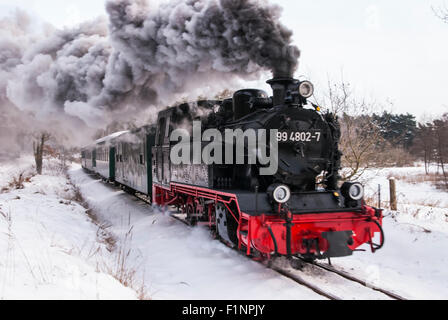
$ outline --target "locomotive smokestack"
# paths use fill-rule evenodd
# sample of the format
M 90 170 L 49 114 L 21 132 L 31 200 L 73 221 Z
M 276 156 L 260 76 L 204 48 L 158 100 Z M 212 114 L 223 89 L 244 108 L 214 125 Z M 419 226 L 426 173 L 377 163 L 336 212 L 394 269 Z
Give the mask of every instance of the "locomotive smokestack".
M 297 91 L 300 81 L 292 78 L 274 78 L 266 82 L 273 88 L 273 103 L 274 107 L 277 106 L 286 104 L 286 98 L 292 94 L 290 93 Z

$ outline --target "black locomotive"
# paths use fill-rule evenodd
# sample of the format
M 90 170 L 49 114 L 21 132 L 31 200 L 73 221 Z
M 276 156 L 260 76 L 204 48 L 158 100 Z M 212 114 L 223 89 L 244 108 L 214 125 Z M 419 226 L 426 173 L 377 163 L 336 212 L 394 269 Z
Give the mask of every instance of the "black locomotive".
M 107 179 L 112 180 L 118 176 L 113 169 L 120 167 L 120 183 L 127 188 L 145 194 L 151 198 L 154 204 L 164 207 L 176 206 L 191 223 L 207 224 L 224 241 L 243 250 L 249 255 L 269 258 L 274 255 L 299 256 L 312 260 L 350 255 L 361 245 L 368 243 L 374 252 L 385 242 L 382 227 L 382 211 L 368 206 L 363 202 L 364 188 L 358 183 L 344 183 L 340 189 L 341 153 L 338 146 L 341 137 L 340 130 L 336 117 L 329 113 L 322 113 L 319 107 L 308 103 L 307 99 L 313 95 L 314 87 L 310 82 L 286 78 L 268 80 L 273 90 L 272 98 L 260 90 L 241 90 L 235 93 L 232 99 L 221 101 L 201 101 L 182 105 L 160 112 L 156 125 L 104 139 L 97 145 L 83 149 L 84 167 L 96 171 L 90 162 L 99 147 L 104 148 L 104 141 L 109 142 L 109 171 Z M 261 148 L 259 141 L 254 146 L 249 143 L 250 134 L 244 135 L 239 144 L 229 144 L 236 141 L 225 138 L 228 132 L 252 133 L 255 137 L 266 136 L 265 151 L 275 163 L 276 170 L 268 175 L 262 173 L 271 165 L 262 161 L 259 155 Z M 206 162 L 198 155 L 210 149 L 210 143 L 215 144 L 211 155 L 219 161 L 221 151 L 222 161 Z M 173 161 L 173 148 L 185 147 L 182 152 L 183 162 Z M 183 141 L 173 139 L 173 135 L 179 128 L 190 134 Z M 204 140 L 202 136 L 212 129 L 221 134 L 221 138 L 215 137 Z M 381 233 L 380 246 L 375 245 L 373 239 L 376 233 Z M 127 181 L 141 181 L 142 188 Z M 200 133 L 201 139 L 195 139 L 195 133 Z M 129 139 L 132 135 L 139 139 Z

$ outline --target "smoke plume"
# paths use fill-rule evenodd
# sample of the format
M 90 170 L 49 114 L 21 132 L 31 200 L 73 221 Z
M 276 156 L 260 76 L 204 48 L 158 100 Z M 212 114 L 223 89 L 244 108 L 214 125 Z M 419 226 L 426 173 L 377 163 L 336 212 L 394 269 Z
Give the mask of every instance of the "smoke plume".
M 264 1 L 246 0 L 175 0 L 155 5 L 145 0 L 109 0 L 106 5 L 107 17 L 84 23 L 74 28 L 58 30 L 48 26 L 39 34 L 34 29 L 32 19 L 19 10 L 14 17 L 0 20 L 0 105 L 11 104 L 22 111 L 32 115 L 44 124 L 49 120 L 67 123 L 66 130 L 78 131 L 81 123 L 93 128 L 146 110 L 167 105 L 190 93 L 203 93 L 202 87 L 229 87 L 229 83 L 238 79 L 254 79 L 263 71 L 271 71 L 277 77 L 292 76 L 297 67 L 300 51 L 292 44 L 292 33 L 279 22 L 281 8 Z

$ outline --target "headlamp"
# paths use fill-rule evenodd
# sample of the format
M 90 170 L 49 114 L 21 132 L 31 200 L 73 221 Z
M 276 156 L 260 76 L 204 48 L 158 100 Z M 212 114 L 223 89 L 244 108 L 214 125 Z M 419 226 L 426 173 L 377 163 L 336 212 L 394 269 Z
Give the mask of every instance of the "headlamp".
M 364 187 L 359 183 L 344 183 L 344 184 L 341 189 L 342 192 L 345 198 L 356 201 L 363 199 L 364 195 Z
M 269 187 L 268 192 L 273 200 L 279 204 L 283 204 L 289 201 L 291 197 L 291 191 L 289 187 L 285 185 L 277 184 Z
M 304 81 L 299 84 L 299 92 L 302 97 L 306 99 L 307 99 L 313 96 L 314 92 L 314 85 L 309 81 Z

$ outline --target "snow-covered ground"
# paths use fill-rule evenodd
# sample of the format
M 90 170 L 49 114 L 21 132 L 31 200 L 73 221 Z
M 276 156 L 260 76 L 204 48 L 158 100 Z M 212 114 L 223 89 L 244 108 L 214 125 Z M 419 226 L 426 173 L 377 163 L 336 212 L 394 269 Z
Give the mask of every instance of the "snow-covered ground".
M 77 164 L 69 170 L 70 182 L 60 170 L 47 166 L 43 176 L 35 176 L 20 190 L 10 190 L 0 194 L 0 299 L 28 298 L 51 299 L 55 298 L 86 299 L 247 299 L 323 299 L 320 295 L 240 255 L 219 242 L 212 240 L 208 231 L 202 228 L 189 228 L 156 209 L 84 172 Z M 445 216 L 448 212 L 448 194 L 427 183 L 414 184 L 398 179 L 399 212 L 386 212 L 385 224 L 386 246 L 374 255 L 369 252 L 356 252 L 353 256 L 333 260 L 334 265 L 375 285 L 395 292 L 409 299 L 448 299 L 448 222 Z M 344 281 L 333 275 L 307 268 L 298 275 L 339 297 L 347 299 L 382 299 L 387 298 L 360 285 Z M 388 201 L 388 177 L 420 174 L 425 171 L 420 168 L 370 170 L 363 178 L 367 186 L 367 197 L 374 198 L 380 183 L 384 207 Z M 21 160 L 19 166 L 0 165 L 0 186 L 6 186 L 16 174 L 27 170 L 32 163 Z M 88 216 L 80 203 L 72 183 L 76 185 L 90 209 Z
M 25 156 L 18 159 L 10 160 L 4 160 L 0 162 L 0 190 L 9 186 L 7 185 L 12 181 L 14 177 L 18 177 L 22 173 L 29 175 L 33 170 L 34 158 L 31 156 Z
M 109 221 L 110 229 L 122 242 L 126 242 L 126 247 L 131 249 L 127 264 L 136 269 L 139 279 L 143 278 L 150 297 L 156 299 L 235 299 L 239 300 L 256 299 L 271 299 L 275 300 L 294 299 L 323 299 L 319 295 L 306 288 L 302 287 L 255 262 L 251 261 L 217 241 L 212 240 L 208 231 L 201 228 L 190 228 L 140 201 L 103 183 L 97 179 L 87 175 L 78 166 L 69 172 L 72 180 L 80 189 L 90 207 L 103 221 Z
M 99 229 L 86 214 L 86 210 L 71 199 L 75 198 L 75 191 L 63 174 L 53 166 L 46 166 L 43 176 L 35 176 L 20 190 L 10 190 L 0 194 L 0 299 L 136 299 L 137 295 L 135 291 L 125 287 L 110 275 L 100 271 L 103 265 L 98 258 L 100 252 L 107 252 L 106 245 L 101 242 Z M 0 164 L 1 179 L 0 185 L 8 185 L 10 179 L 23 172 L 31 172 L 31 162 L 24 158 L 16 166 L 9 164 Z
M 133 225 L 134 236 L 132 246 L 136 251 L 133 256 L 138 258 L 141 272 L 145 272 L 145 283 L 150 285 L 152 297 L 156 299 L 175 298 L 199 299 L 210 298 L 292 299 L 315 298 L 307 292 L 303 295 L 303 290 L 254 263 L 236 254 L 218 242 L 212 241 L 206 230 L 186 228 L 155 210 L 112 188 L 104 186 L 101 182 L 85 175 L 80 169 L 70 171 L 73 179 L 87 197 L 87 201 L 102 217 L 111 223 L 113 232 L 122 235 Z M 385 220 L 385 229 L 387 240 L 385 248 L 373 255 L 369 251 L 355 253 L 353 257 L 335 259 L 334 264 L 377 286 L 394 291 L 405 297 L 413 299 L 423 299 L 427 298 L 444 299 L 448 298 L 448 271 L 445 267 L 448 260 L 448 223 L 440 219 L 439 211 L 435 211 L 429 206 L 423 208 L 434 214 L 413 215 L 406 211 L 390 214 Z M 441 211 L 447 212 L 448 198 L 446 193 L 438 190 L 429 184 L 414 185 L 398 181 L 399 198 L 400 204 L 412 205 L 423 200 L 437 200 Z M 386 195 L 388 179 L 392 171 L 400 171 L 404 174 L 421 173 L 422 169 L 415 168 L 375 170 L 368 172 L 365 177 L 369 196 L 374 196 L 378 183 L 382 185 L 384 203 L 388 201 Z M 305 270 L 304 277 L 311 281 L 314 276 L 320 287 L 325 287 L 335 294 L 349 299 L 366 298 L 363 289 L 359 288 L 359 295 L 353 294 L 353 290 L 336 289 L 339 280 L 325 275 L 320 275 L 310 270 Z M 378 295 L 372 294 L 369 298 L 380 299 Z
M 383 206 L 387 208 L 389 201 L 389 178 L 396 178 L 398 205 L 398 212 L 385 211 L 387 217 L 384 221 L 384 229 L 386 236 L 386 243 L 384 248 L 373 255 L 369 253 L 357 253 L 353 256 L 334 260 L 334 264 L 375 284 L 380 287 L 393 290 L 405 297 L 413 299 L 448 299 L 448 235 L 448 192 L 437 189 L 428 182 L 411 183 L 403 177 L 411 177 L 424 174 L 424 168 L 420 167 L 403 168 L 372 169 L 365 174 L 362 179 L 366 186 L 367 197 L 377 198 L 378 185 L 381 185 Z
M 381 186 L 382 207 L 389 207 L 389 179 L 392 178 L 396 179 L 398 208 L 398 213 L 394 215 L 395 220 L 403 224 L 416 224 L 421 227 L 434 231 L 440 231 L 448 234 L 448 191 L 437 189 L 432 183 L 423 181 L 421 183 L 418 178 L 425 175 L 424 167 L 398 168 L 372 169 L 366 172 L 361 179 L 366 186 L 366 195 L 377 203 L 378 195 L 378 185 Z M 432 168 L 433 173 L 437 168 Z M 413 183 L 414 179 L 418 181 Z

